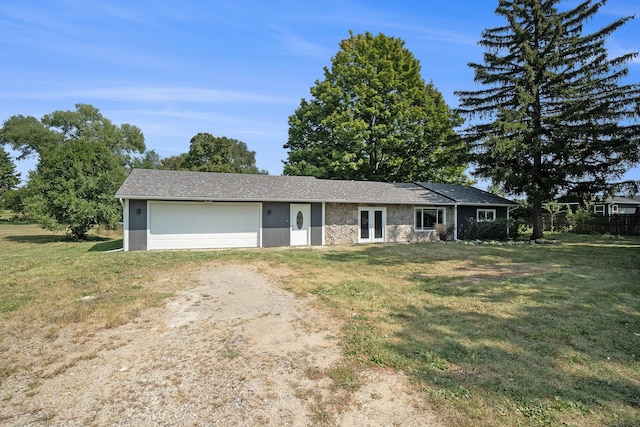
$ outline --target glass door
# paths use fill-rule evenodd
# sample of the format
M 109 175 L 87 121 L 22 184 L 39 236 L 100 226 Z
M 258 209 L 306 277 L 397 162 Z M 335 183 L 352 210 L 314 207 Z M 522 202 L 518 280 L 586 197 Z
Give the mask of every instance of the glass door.
M 359 208 L 359 231 L 358 242 L 360 243 L 385 242 L 386 217 L 386 208 Z

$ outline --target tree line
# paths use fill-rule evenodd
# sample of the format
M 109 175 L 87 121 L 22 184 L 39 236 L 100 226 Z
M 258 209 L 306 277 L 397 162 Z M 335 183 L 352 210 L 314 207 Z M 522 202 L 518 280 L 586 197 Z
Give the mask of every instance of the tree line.
M 18 160 L 37 155 L 38 161 L 35 170 L 30 172 L 25 186 L 16 191 L 20 178 L 6 150 L 0 146 L 0 172 L 2 179 L 0 190 L 0 206 L 23 212 L 46 229 L 57 231 L 66 230 L 73 238 L 82 239 L 93 226 L 99 224 L 114 228 L 121 219 L 121 207 L 113 196 L 132 168 L 148 168 L 237 173 L 266 173 L 255 166 L 255 152 L 249 150 L 244 142 L 224 137 L 216 137 L 207 133 L 199 133 L 191 139 L 189 151 L 177 156 L 162 158 L 153 150 L 146 150 L 143 133 L 138 127 L 128 124 L 116 125 L 102 115 L 97 108 L 86 104 L 77 104 L 75 111 L 56 111 L 39 119 L 17 115 L 6 120 L 0 130 L 0 141 L 19 153 Z
M 465 172 L 471 165 L 474 177 L 492 179 L 493 187 L 512 196 L 524 196 L 533 209 L 533 239 L 542 237 L 542 204 L 561 195 L 577 195 L 584 198 L 597 193 L 610 193 L 626 185 L 637 192 L 637 183 L 620 182 L 626 170 L 640 163 L 640 84 L 624 82 L 636 52 L 610 58 L 605 45 L 608 37 L 634 17 L 623 17 L 594 32 L 585 34 L 584 26 L 608 1 L 586 0 L 568 11 L 557 8 L 561 0 L 499 0 L 496 14 L 504 19 L 504 26 L 483 30 L 479 44 L 485 50 L 483 63 L 470 63 L 480 90 L 456 92 L 461 107 L 452 110 L 434 85 L 422 79 L 420 63 L 399 38 L 378 34 L 350 34 L 324 71 L 324 78 L 313 85 L 309 95 L 290 116 L 284 174 L 313 176 L 321 178 L 407 182 L 416 181 L 471 183 Z M 40 157 L 35 171 L 29 173 L 24 207 L 45 227 L 66 228 L 73 235 L 81 238 L 94 223 L 114 224 L 121 212 L 114 200 L 109 200 L 130 169 L 136 167 L 217 172 L 266 173 L 255 166 L 255 154 L 241 141 L 200 132 L 191 139 L 189 153 L 162 159 L 154 150 L 146 151 L 141 130 L 127 123 L 117 127 L 91 106 L 78 104 L 75 111 L 57 111 L 40 119 L 13 115 L 0 130 L 0 142 L 20 152 L 20 157 L 36 154 Z M 4 148 L 0 153 L 1 191 L 5 193 L 20 181 Z M 70 214 L 84 220 L 70 222 Z

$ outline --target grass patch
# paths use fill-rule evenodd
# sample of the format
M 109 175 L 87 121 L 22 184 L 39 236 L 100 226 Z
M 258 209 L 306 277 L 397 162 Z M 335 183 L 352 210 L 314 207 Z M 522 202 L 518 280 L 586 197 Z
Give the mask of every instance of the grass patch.
M 514 246 L 447 244 L 378 245 L 300 249 L 276 249 L 187 252 L 107 252 L 121 244 L 118 236 L 86 242 L 70 242 L 63 236 L 48 234 L 30 224 L 0 222 L 0 243 L 4 249 L 0 262 L 0 379 L 37 367 L 44 355 L 34 352 L 43 345 L 29 345 L 34 336 L 54 346 L 60 330 L 73 326 L 81 330 L 118 326 L 135 318 L 144 308 L 161 305 L 174 291 L 192 286 L 188 278 L 202 263 L 212 261 L 282 266 L 293 273 L 279 278 L 283 286 L 299 295 L 314 294 L 339 319 L 346 319 L 343 346 L 348 362 L 326 372 L 341 393 L 359 387 L 358 370 L 360 366 L 380 366 L 404 371 L 447 425 L 537 426 L 542 425 L 611 426 L 640 425 L 640 239 L 603 236 L 552 235 L 558 244 Z M 330 422 L 330 403 L 317 401 L 313 413 L 317 423 Z M 228 349 L 227 358 L 237 358 L 236 352 Z M 313 378 L 320 373 L 309 371 L 305 375 Z
M 225 345 L 219 352 L 220 355 L 230 360 L 232 360 L 240 356 L 241 355 L 241 351 L 236 347 Z
M 296 252 L 297 260 L 287 262 L 297 273 L 287 277 L 287 286 L 297 291 L 314 293 L 341 318 L 348 318 L 344 347 L 347 357 L 361 364 L 394 368 L 406 372 L 448 425 L 538 426 L 549 425 L 640 425 L 640 314 L 640 289 L 637 278 L 640 271 L 640 239 L 600 236 L 552 235 L 560 242 L 552 245 L 508 246 L 444 244 L 365 246 Z
M 341 365 L 330 368 L 328 372 L 328 376 L 333 380 L 334 386 L 343 389 L 347 391 L 357 391 L 360 387 L 360 383 L 356 369 L 353 367 Z

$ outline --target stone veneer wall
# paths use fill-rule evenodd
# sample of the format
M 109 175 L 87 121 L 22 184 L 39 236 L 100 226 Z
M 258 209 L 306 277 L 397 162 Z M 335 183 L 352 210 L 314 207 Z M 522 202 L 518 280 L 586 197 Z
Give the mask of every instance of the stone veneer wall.
M 347 204 L 325 203 L 325 242 L 327 245 L 342 244 L 350 244 L 358 242 L 358 204 Z
M 358 207 L 386 207 L 387 222 L 386 227 L 386 242 L 421 242 L 439 239 L 435 231 L 419 232 L 414 232 L 414 205 L 365 205 L 341 203 L 325 203 L 325 241 L 326 245 L 343 244 L 353 244 L 358 243 Z M 453 209 L 448 207 L 446 214 L 450 224 L 453 219 Z

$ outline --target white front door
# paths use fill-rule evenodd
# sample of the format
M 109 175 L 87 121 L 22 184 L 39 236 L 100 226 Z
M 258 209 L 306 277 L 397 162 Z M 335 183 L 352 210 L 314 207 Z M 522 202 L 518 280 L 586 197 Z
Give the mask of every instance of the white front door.
M 386 242 L 386 208 L 359 208 L 359 219 L 358 217 L 359 226 L 358 243 Z
M 290 246 L 305 246 L 310 244 L 310 213 L 311 211 L 310 204 L 290 204 Z

